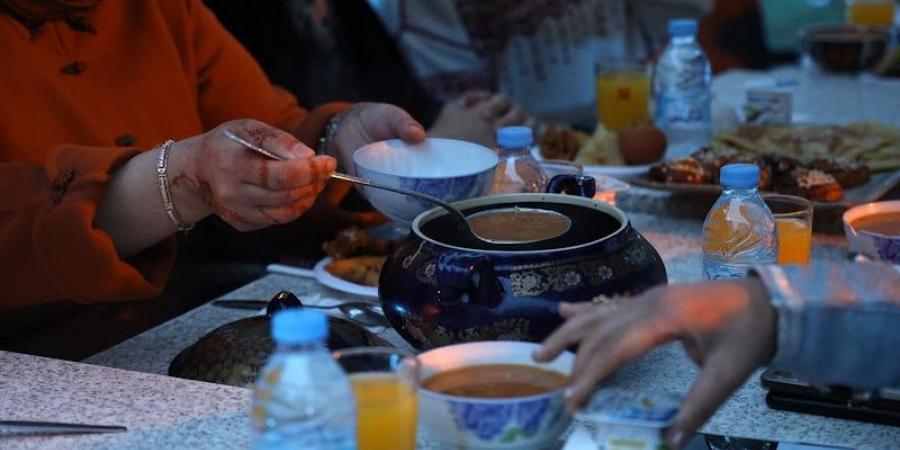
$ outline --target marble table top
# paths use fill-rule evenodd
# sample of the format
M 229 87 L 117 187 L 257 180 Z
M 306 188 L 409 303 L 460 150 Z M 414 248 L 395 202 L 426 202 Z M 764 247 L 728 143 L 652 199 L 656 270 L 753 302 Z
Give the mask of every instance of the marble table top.
M 900 428 L 896 428 L 771 410 L 766 407 L 763 392 L 756 377 L 752 377 L 704 427 L 704 431 L 721 434 L 836 445 L 865 449 L 900 448 Z M 234 311 L 206 305 L 85 360 L 89 363 L 142 372 L 164 374 L 171 359 L 182 349 L 213 328 L 233 320 L 252 315 L 253 311 Z M 649 214 L 630 212 L 633 225 L 658 249 L 666 264 L 671 282 L 696 281 L 700 279 L 700 222 L 695 219 L 664 219 Z M 610 382 L 614 385 L 645 391 L 687 392 L 698 371 L 679 346 L 671 345 L 659 349 L 619 371 Z M 280 275 L 270 275 L 226 295 L 222 298 L 268 298 L 278 290 L 287 289 L 302 295 L 318 293 L 327 297 L 341 299 L 350 297 L 326 289 L 311 280 Z M 813 255 L 814 259 L 835 260 L 847 258 L 845 241 L 841 236 L 815 235 Z M 392 330 L 380 334 L 397 345 L 407 346 Z M 425 438 L 420 444 L 420 449 L 429 450 L 438 449 Z

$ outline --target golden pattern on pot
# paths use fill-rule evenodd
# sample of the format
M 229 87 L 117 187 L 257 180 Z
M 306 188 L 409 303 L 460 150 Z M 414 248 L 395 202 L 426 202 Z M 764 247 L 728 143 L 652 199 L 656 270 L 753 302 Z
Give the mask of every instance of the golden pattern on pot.
M 412 337 L 421 342 L 428 342 L 435 346 L 449 345 L 454 343 L 493 340 L 508 340 L 523 341 L 528 340 L 530 320 L 521 318 L 513 318 L 501 320 L 488 325 L 467 328 L 460 330 L 449 330 L 442 326 L 427 322 L 419 318 L 411 318 L 404 328 Z

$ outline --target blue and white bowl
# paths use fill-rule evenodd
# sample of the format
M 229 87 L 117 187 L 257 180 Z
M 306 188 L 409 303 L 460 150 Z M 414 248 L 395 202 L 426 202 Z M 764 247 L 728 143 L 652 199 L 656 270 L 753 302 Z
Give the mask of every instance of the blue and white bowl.
M 858 220 L 868 216 L 891 213 L 900 213 L 900 200 L 867 203 L 847 210 L 843 216 L 843 222 L 845 234 L 848 240 L 848 245 L 850 250 L 874 260 L 879 260 L 900 266 L 900 235 L 885 235 L 863 230 L 856 230 L 853 225 Z
M 571 424 L 571 417 L 566 413 L 562 389 L 535 396 L 524 397 L 484 399 L 454 396 L 437 393 L 422 388 L 419 392 L 420 412 L 419 425 L 430 440 L 450 448 L 483 449 L 540 449 L 558 444 L 561 435 Z M 569 375 L 574 361 L 574 355 L 566 352 L 550 364 L 539 364 L 533 361 L 531 355 L 538 344 L 509 341 L 487 341 L 447 346 L 419 354 L 423 381 L 440 372 L 477 365 L 512 364 L 540 367 Z
M 449 202 L 464 200 L 484 195 L 489 189 L 499 157 L 492 150 L 474 143 L 448 139 L 430 138 L 421 144 L 411 145 L 399 140 L 391 140 L 372 143 L 357 150 L 353 157 L 357 175 L 364 179 L 391 186 L 403 188 L 427 194 Z M 396 193 L 365 187 L 362 192 L 375 208 L 391 218 L 405 222 L 410 222 L 421 213 L 434 207 L 431 203 Z

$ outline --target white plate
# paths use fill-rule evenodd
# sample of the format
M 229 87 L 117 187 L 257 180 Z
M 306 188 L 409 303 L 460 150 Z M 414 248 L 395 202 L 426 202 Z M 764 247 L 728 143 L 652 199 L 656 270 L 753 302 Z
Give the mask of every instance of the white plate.
M 595 176 L 600 175 L 614 177 L 622 180 L 626 180 L 648 173 L 653 164 L 646 164 L 648 165 L 626 166 L 594 165 L 583 165 L 583 171 L 585 175 Z M 538 146 L 532 148 L 532 155 L 539 161 L 544 161 Z
M 378 298 L 378 288 L 374 287 L 361 285 L 338 278 L 328 272 L 325 268 L 332 261 L 332 257 L 325 257 L 316 264 L 313 269 L 317 281 L 326 286 L 335 290 L 352 294 L 372 298 Z

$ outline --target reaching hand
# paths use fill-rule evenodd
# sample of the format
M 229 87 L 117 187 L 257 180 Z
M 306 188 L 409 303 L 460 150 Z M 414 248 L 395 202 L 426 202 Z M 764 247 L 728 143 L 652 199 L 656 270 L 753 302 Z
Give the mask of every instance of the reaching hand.
M 360 103 L 345 112 L 345 116 L 335 132 L 333 143 L 336 152 L 336 156 L 345 170 L 352 167 L 352 155 L 359 148 L 370 143 L 390 139 L 398 138 L 410 143 L 419 143 L 425 139 L 425 132 L 422 126 L 405 111 L 393 105 L 376 103 Z
M 550 361 L 572 344 L 580 344 L 567 393 L 567 404 L 572 411 L 584 404 L 600 381 L 612 374 L 616 369 L 658 346 L 674 340 L 680 340 L 693 360 L 703 369 L 691 389 L 667 438 L 672 447 L 679 448 L 754 371 L 772 357 L 775 344 L 776 320 L 774 310 L 768 302 L 765 288 L 757 279 L 691 285 L 673 285 L 654 288 L 638 297 L 606 305 L 582 304 L 561 304 L 560 313 L 567 321 L 548 338 L 534 356 L 537 361 Z
M 521 106 L 511 100 L 505 95 L 479 91 L 475 91 L 466 94 L 459 99 L 446 103 L 429 131 L 430 136 L 457 139 L 478 143 L 485 146 L 492 147 L 496 145 L 495 136 L 498 128 L 511 125 L 520 125 L 533 126 L 533 121 Z
M 174 144 L 170 154 L 170 170 L 169 179 L 176 207 L 186 222 L 193 223 L 210 214 L 216 214 L 241 232 L 292 221 L 310 208 L 336 165 L 334 158 L 323 156 L 315 156 L 314 152 L 288 133 L 254 120 L 236 120 L 224 124 L 204 134 Z M 222 132 L 226 129 L 286 159 L 278 162 L 261 156 L 226 138 Z

